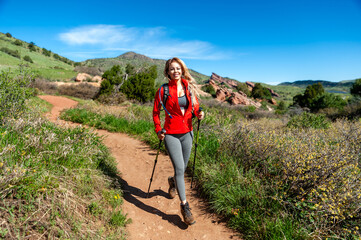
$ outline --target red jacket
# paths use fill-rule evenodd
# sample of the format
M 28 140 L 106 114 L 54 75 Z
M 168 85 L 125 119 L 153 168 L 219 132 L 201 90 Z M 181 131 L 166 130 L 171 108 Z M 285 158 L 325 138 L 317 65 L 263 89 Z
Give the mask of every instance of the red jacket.
M 166 113 L 164 128 L 166 130 L 166 134 L 181 134 L 189 132 L 193 130 L 192 123 L 192 103 L 190 94 L 188 86 L 188 81 L 182 78 L 182 82 L 186 89 L 186 96 L 189 103 L 188 107 L 183 115 L 179 106 L 177 92 L 177 80 L 170 80 L 168 84 L 169 88 L 169 95 L 165 104 L 167 111 L 171 114 L 172 118 L 170 118 Z M 162 130 L 160 118 L 160 111 L 163 107 L 160 102 L 159 93 L 160 89 L 161 89 L 161 97 L 163 102 L 163 92 L 165 88 L 159 88 L 155 96 L 153 112 L 153 119 L 155 127 L 155 132 L 157 133 Z M 196 96 L 192 93 L 194 98 L 193 103 L 194 112 L 198 117 L 199 113 L 199 104 Z

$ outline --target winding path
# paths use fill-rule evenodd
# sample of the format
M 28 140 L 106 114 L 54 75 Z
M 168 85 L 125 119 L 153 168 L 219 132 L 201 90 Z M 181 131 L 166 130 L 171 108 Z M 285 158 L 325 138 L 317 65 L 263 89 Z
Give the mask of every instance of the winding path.
M 170 200 L 167 196 L 168 184 L 167 179 L 173 172 L 170 161 L 166 155 L 160 154 L 154 175 L 151 189 L 150 198 L 146 198 L 147 191 L 154 163 L 156 152 L 144 143 L 125 134 L 119 133 L 111 133 L 104 130 L 96 130 L 98 134 L 104 136 L 104 143 L 110 149 L 112 156 L 116 159 L 118 168 L 121 173 L 121 182 L 124 193 L 124 199 L 123 210 L 133 222 L 126 227 L 129 235 L 128 239 L 135 240 L 198 240 L 205 239 L 209 240 L 234 239 L 240 239 L 237 233 L 227 228 L 224 222 L 220 221 L 216 215 L 209 213 L 206 202 L 198 197 L 195 190 L 190 189 L 190 179 L 186 179 L 186 187 L 187 197 L 196 220 L 196 224 L 189 226 L 182 222 L 178 197 Z M 52 111 L 46 115 L 51 121 L 61 125 L 71 125 L 73 124 L 58 119 L 60 112 L 64 109 L 76 106 L 77 102 L 64 97 L 44 95 L 39 97 L 53 105 Z

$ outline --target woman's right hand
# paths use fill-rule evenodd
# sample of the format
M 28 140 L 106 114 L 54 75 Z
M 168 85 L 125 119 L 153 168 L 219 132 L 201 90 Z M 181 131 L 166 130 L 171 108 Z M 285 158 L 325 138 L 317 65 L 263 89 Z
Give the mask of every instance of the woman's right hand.
M 160 130 L 162 131 L 159 131 L 157 135 L 159 140 L 163 140 L 165 137 L 165 130 Z

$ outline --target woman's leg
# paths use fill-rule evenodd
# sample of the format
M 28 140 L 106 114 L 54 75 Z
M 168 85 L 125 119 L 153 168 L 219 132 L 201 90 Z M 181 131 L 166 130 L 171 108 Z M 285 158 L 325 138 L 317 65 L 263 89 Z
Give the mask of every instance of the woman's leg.
M 165 145 L 172 162 L 174 169 L 175 180 L 178 193 L 179 197 L 182 202 L 186 202 L 185 186 L 184 179 L 184 175 L 190 155 L 192 146 L 192 136 L 191 132 L 186 134 L 182 134 L 166 135 L 165 140 Z

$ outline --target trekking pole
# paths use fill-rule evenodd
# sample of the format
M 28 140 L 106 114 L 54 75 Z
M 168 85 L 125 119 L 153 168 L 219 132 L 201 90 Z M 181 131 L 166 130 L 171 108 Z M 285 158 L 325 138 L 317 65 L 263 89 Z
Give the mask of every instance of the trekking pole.
M 159 140 L 159 145 L 155 160 L 154 166 L 152 171 L 152 175 L 151 176 L 149 185 L 147 194 L 147 198 L 149 198 L 149 193 L 151 185 L 153 178 L 154 173 L 158 158 L 159 153 L 160 151 L 162 140 Z M 163 128 L 161 132 L 162 134 L 166 133 L 166 130 L 164 129 Z
M 197 134 L 196 136 L 195 149 L 194 157 L 192 174 L 191 187 L 192 189 L 193 180 L 195 172 L 195 166 L 196 158 L 198 143 L 199 133 L 200 121 L 198 118 Z M 203 111 L 202 110 L 201 106 L 199 109 L 199 112 Z

